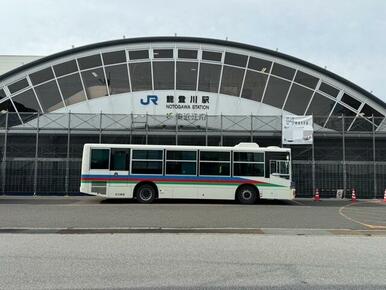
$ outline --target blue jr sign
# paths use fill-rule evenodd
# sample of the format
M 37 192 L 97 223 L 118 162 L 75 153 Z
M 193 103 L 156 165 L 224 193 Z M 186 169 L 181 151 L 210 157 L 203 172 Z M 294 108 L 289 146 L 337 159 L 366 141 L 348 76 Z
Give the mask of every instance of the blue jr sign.
M 156 95 L 147 95 L 147 96 L 146 100 L 142 99 L 140 101 L 141 104 L 144 105 L 149 105 L 151 103 L 155 104 L 153 105 L 158 105 L 158 96 Z

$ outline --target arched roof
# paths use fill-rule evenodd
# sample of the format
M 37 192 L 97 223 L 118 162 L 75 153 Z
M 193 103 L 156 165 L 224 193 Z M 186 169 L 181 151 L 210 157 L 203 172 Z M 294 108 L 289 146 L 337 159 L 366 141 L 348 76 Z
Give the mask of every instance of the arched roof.
M 229 81 L 233 81 L 233 76 L 237 74 L 237 68 L 240 67 L 245 71 L 240 90 L 235 90 L 235 96 L 244 97 L 243 85 L 250 80 L 248 73 L 255 73 L 254 77 L 267 76 L 261 80 L 266 83 L 262 97 L 258 98 L 254 96 L 244 96 L 247 98 L 266 103 L 272 106 L 276 107 L 275 95 L 281 93 L 275 90 L 274 86 L 279 87 L 284 79 L 289 84 L 277 108 L 291 112 L 291 108 L 296 107 L 301 98 L 293 97 L 291 93 L 301 95 L 305 89 L 312 90 L 312 97 L 307 96 L 307 104 L 304 100 L 304 107 L 300 114 L 311 113 L 316 114 L 310 109 L 320 106 L 320 102 L 311 103 L 320 95 L 324 97 L 334 105 L 329 105 L 330 112 L 324 114 L 346 114 L 355 118 L 361 115 L 378 117 L 379 121 L 375 122 L 377 126 L 381 123 L 386 111 L 386 103 L 364 89 L 340 76 L 320 67 L 300 59 L 275 51 L 251 45 L 215 39 L 188 37 L 143 37 L 141 38 L 122 39 L 97 43 L 71 49 L 48 56 L 19 67 L 0 76 L 0 102 L 4 102 L 7 97 L 12 99 L 13 104 L 17 103 L 17 111 L 28 111 L 28 104 L 19 104 L 18 100 L 29 97 L 25 90 L 30 87 L 31 91 L 36 97 L 39 93 L 31 78 L 37 68 L 44 73 L 54 74 L 64 105 L 71 105 L 83 96 L 73 95 L 71 101 L 66 102 L 62 90 L 64 85 L 57 81 L 58 77 L 53 69 L 57 64 L 58 60 L 66 61 L 72 58 L 83 59 L 87 68 L 87 57 L 87 52 L 94 53 L 99 52 L 102 60 L 101 66 L 105 75 L 104 82 L 110 82 L 106 77 L 105 63 L 103 63 L 102 54 L 108 53 L 109 49 L 116 47 L 127 52 L 130 47 L 135 47 L 140 44 L 167 43 L 179 45 L 184 45 L 185 49 L 189 49 L 189 44 L 206 47 L 210 46 L 224 48 L 220 65 L 229 67 Z M 260 70 L 261 64 L 250 65 L 250 59 L 261 61 L 269 61 L 270 71 Z M 80 78 L 84 91 L 87 76 L 77 60 L 77 72 L 80 72 Z M 232 57 L 244 56 L 249 59 L 242 65 L 232 63 Z M 48 112 L 60 107 L 53 104 L 44 105 L 42 99 L 39 105 L 43 112 L 47 111 L 45 107 L 51 106 Z M 218 86 L 225 82 L 226 75 L 222 69 Z M 223 89 L 219 87 L 217 92 L 231 95 L 232 90 Z M 51 67 L 50 71 L 43 72 L 45 67 Z M 144 67 L 138 67 L 136 71 L 141 71 Z M 18 90 L 19 85 L 26 89 Z M 135 91 L 132 86 L 128 91 Z M 176 56 L 172 57 L 173 61 L 177 60 Z M 273 99 L 269 101 L 270 92 Z M 229 53 L 229 61 L 225 60 Z M 202 58 L 197 62 L 205 62 Z M 155 90 L 153 78 L 153 85 L 152 89 Z M 131 61 L 125 59 L 125 63 Z M 201 90 L 198 86 L 195 90 Z M 306 85 L 310 82 L 314 84 Z

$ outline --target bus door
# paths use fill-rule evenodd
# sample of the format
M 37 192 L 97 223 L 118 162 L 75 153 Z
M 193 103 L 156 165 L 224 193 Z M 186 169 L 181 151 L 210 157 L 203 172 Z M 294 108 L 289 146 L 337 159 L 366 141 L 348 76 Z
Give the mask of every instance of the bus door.
M 110 181 L 108 184 L 108 190 L 109 196 L 114 197 L 131 197 L 131 188 L 132 186 L 128 179 L 130 171 L 130 149 L 126 148 L 111 148 L 110 157 L 110 166 L 109 175 L 111 175 Z
M 272 176 L 287 179 L 291 178 L 290 177 L 290 166 L 289 153 L 287 152 L 265 152 L 265 177 L 267 178 L 271 178 Z
M 270 183 L 279 185 L 289 187 L 291 182 L 290 177 L 290 157 L 288 152 L 265 152 L 265 177 L 268 178 Z M 273 197 L 276 195 L 274 187 L 268 187 L 264 195 Z

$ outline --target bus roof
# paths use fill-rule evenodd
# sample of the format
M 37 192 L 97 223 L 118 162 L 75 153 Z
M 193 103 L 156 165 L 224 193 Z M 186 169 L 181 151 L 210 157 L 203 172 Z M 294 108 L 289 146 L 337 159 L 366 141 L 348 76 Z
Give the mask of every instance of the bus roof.
M 108 144 L 92 143 L 88 143 L 84 145 L 85 147 L 100 148 L 122 148 L 145 149 L 164 149 L 187 150 L 192 150 L 192 149 L 196 150 L 219 151 L 258 151 L 265 152 L 263 151 L 278 152 L 289 152 L 292 150 L 289 148 L 283 148 L 275 146 L 260 147 L 255 143 L 241 143 L 237 145 L 232 147 L 228 146 L 199 146 L 177 145 L 153 145 L 131 144 Z

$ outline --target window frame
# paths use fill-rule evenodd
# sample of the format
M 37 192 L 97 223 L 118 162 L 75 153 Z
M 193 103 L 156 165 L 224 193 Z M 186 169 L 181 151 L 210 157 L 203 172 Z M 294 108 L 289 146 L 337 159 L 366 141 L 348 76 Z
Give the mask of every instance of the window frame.
M 199 161 L 198 163 L 199 150 L 196 149 L 196 150 L 172 149 L 165 149 L 164 152 L 164 175 L 167 176 L 198 176 L 198 169 L 199 171 L 198 165 Z M 196 163 L 195 170 L 196 173 L 194 174 L 168 174 L 167 171 L 167 162 L 183 162 Z M 167 159 L 167 153 L 170 151 L 174 151 L 187 152 L 187 151 L 196 153 L 196 157 L 195 160 L 188 160 L 182 159 L 178 160 L 172 159 Z
M 232 152 L 231 150 L 229 151 L 203 150 L 199 150 L 198 163 L 198 167 L 197 176 L 210 177 L 231 177 L 232 175 Z M 229 164 L 229 175 L 202 175 L 201 172 L 201 162 L 206 163 L 225 163 Z M 201 160 L 201 152 L 224 152 L 229 153 L 229 161 L 221 161 L 205 160 Z
M 116 172 L 123 171 L 127 172 L 126 171 L 130 173 L 131 171 L 131 148 L 110 148 L 109 171 L 114 171 Z M 112 164 L 112 155 L 114 150 L 121 151 L 126 151 L 126 162 L 127 169 L 121 170 L 114 169 L 114 170 L 111 168 Z M 128 157 L 129 159 L 128 161 L 127 159 Z
M 99 148 L 95 147 L 97 148 L 90 148 L 89 166 L 89 168 L 90 172 L 91 170 L 104 171 L 110 171 L 111 154 L 111 148 Z M 108 153 L 108 168 L 106 169 L 99 169 L 91 168 L 92 155 L 92 151 L 94 150 L 106 150 L 110 151 Z
M 163 176 L 164 174 L 165 153 L 165 149 L 143 149 L 131 148 L 130 153 L 130 173 L 131 175 L 135 175 L 156 176 Z M 162 170 L 161 174 L 157 174 L 139 173 L 133 173 L 133 162 L 136 161 L 151 161 L 160 162 L 162 163 L 161 170 Z M 141 151 L 162 151 L 162 158 L 160 159 L 133 159 L 133 154 L 134 150 Z
M 260 151 L 255 152 L 251 151 L 232 151 L 232 176 L 237 177 L 244 177 L 247 175 L 235 175 L 234 172 L 234 164 L 262 164 L 263 166 L 263 174 L 262 176 L 250 175 L 247 177 L 261 177 L 265 178 L 265 151 L 260 152 Z M 256 153 L 263 154 L 263 161 L 235 161 L 234 154 L 239 152 L 250 153 Z

